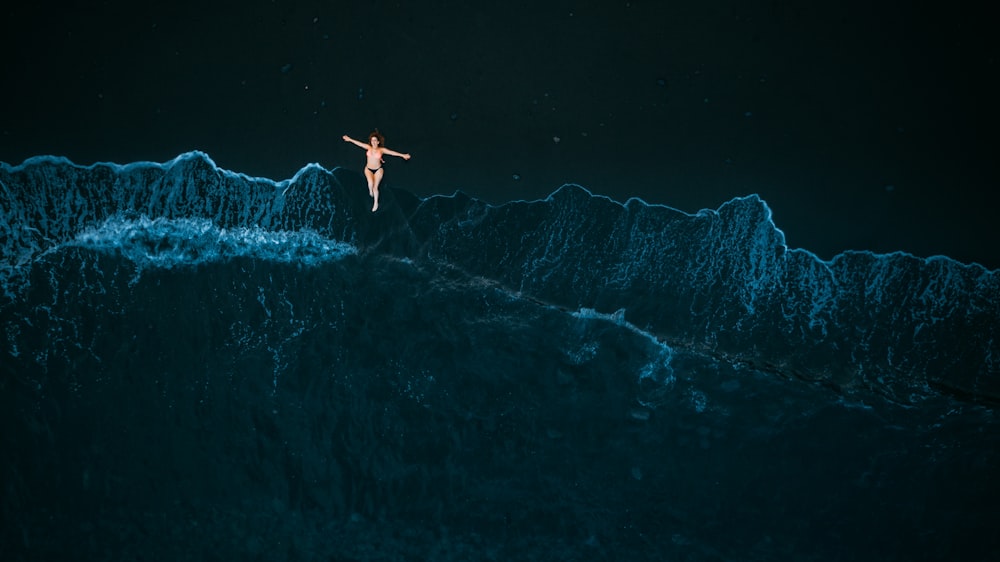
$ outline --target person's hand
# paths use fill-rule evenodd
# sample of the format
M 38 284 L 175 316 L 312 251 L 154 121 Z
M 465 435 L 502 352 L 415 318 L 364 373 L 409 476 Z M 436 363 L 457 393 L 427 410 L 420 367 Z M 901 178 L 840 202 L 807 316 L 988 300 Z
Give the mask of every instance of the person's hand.
M 343 140 L 348 142 L 350 141 L 350 137 L 349 136 L 345 134 L 342 138 Z
M 407 153 L 408 154 L 404 154 L 403 157 L 405 160 L 409 160 L 411 157 L 411 155 Z

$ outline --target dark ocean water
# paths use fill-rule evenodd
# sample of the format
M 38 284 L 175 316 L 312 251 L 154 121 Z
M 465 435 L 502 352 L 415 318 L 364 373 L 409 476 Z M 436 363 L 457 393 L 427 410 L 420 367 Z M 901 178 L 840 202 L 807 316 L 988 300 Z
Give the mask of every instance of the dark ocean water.
M 994 527 L 1000 515 L 1000 425 L 994 413 L 1000 397 L 1000 273 L 949 259 L 849 252 L 825 263 L 806 250 L 787 248 L 765 202 L 751 195 L 693 215 L 634 199 L 621 204 L 569 184 L 543 200 L 490 205 L 461 194 L 423 198 L 388 188 L 375 214 L 357 172 L 308 165 L 289 181 L 276 182 L 220 170 L 205 154 L 189 153 L 168 163 L 80 166 L 53 156 L 0 167 L 0 261 L 2 559 L 15 560 L 989 560 L 1000 546 Z

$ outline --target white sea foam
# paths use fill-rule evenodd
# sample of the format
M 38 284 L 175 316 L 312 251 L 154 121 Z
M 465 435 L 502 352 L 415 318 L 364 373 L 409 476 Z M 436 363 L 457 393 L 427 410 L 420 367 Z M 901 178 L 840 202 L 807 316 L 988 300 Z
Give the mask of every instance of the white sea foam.
M 220 228 L 209 219 L 197 218 L 168 219 L 164 218 L 130 217 L 116 215 L 99 226 L 82 231 L 69 245 L 79 247 L 119 252 L 141 267 L 155 267 L 170 268 L 175 266 L 203 264 L 238 257 L 249 257 L 279 262 L 315 265 L 356 254 L 356 248 L 350 244 L 325 238 L 313 231 L 271 231 L 256 227 Z

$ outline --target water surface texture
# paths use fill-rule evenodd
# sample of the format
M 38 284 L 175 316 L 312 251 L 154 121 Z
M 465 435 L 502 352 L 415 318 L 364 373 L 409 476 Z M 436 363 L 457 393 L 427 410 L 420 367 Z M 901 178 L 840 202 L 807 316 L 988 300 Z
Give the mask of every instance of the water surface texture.
M 621 202 L 567 184 L 543 200 L 489 204 L 460 193 L 422 198 L 399 189 L 385 188 L 376 214 L 358 172 L 311 165 L 282 183 L 222 170 L 205 154 L 192 151 L 166 163 L 78 165 L 55 156 L 0 167 L 0 400 L 2 507 L 0 550 L 5 560 L 987 560 L 997 548 L 1000 376 L 1000 275 L 950 258 L 854 251 L 823 261 L 806 249 L 789 248 L 765 201 L 754 194 L 693 214 L 635 199 Z

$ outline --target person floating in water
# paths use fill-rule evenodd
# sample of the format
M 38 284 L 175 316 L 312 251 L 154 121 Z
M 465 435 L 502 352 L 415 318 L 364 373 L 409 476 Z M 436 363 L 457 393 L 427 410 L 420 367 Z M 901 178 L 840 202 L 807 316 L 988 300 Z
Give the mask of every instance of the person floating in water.
M 354 144 L 366 150 L 367 164 L 364 172 L 368 183 L 369 194 L 374 200 L 372 211 L 377 211 L 379 204 L 379 186 L 384 174 L 382 166 L 384 162 L 384 155 L 398 156 L 406 160 L 412 158 L 410 154 L 397 152 L 384 147 L 385 141 L 384 137 L 377 129 L 368 135 L 368 143 L 363 143 L 344 134 L 343 140 Z

